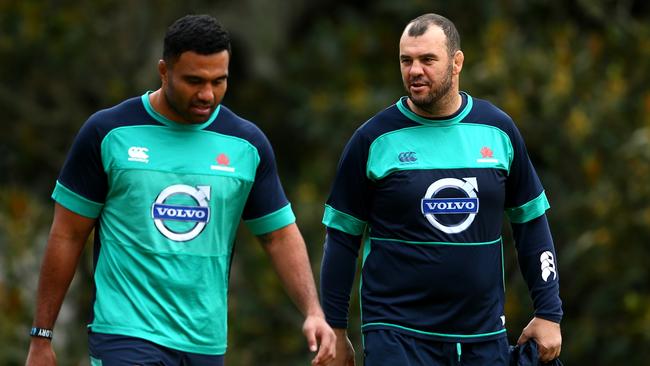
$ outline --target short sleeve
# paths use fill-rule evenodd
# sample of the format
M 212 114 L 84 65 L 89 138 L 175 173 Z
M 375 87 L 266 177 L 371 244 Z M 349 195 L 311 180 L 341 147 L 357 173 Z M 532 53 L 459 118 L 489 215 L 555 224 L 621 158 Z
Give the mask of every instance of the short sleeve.
M 80 215 L 92 218 L 98 217 L 105 201 L 108 187 L 106 174 L 103 167 L 101 156 L 101 134 L 98 127 L 99 120 L 96 114 L 83 125 L 75 139 L 57 180 L 52 196 L 55 201 L 70 210 Z
M 323 224 L 330 227 L 352 235 L 361 235 L 365 230 L 367 223 L 370 192 L 372 185 L 366 174 L 369 146 L 369 142 L 358 129 L 346 146 L 341 157 L 334 182 L 325 209 Z
M 255 179 L 245 206 L 242 216 L 244 222 L 254 235 L 259 235 L 264 234 L 281 228 L 295 222 L 295 216 L 281 184 L 277 171 L 274 153 L 271 145 L 267 138 L 260 131 L 254 144 L 257 148 L 260 159 L 256 172 Z

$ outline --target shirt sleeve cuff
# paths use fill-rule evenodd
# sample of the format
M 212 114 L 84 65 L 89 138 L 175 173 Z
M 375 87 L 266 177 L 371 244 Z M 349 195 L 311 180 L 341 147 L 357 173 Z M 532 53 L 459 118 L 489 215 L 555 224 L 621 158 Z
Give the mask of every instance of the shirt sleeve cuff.
M 361 235 L 364 233 L 367 223 L 353 216 L 337 210 L 326 204 L 322 223 L 327 226 L 352 235 Z
M 51 196 L 56 202 L 73 212 L 86 217 L 94 219 L 98 217 L 103 207 L 103 204 L 89 200 L 74 192 L 57 181 L 53 192 Z
M 536 218 L 540 216 L 545 213 L 545 211 L 549 209 L 550 205 L 548 201 L 544 191 L 537 197 L 531 200 L 523 205 L 518 207 L 508 208 L 505 210 L 511 222 L 519 224 L 527 222 Z
M 290 224 L 294 223 L 296 219 L 290 204 L 289 204 L 278 210 L 256 219 L 245 220 L 244 222 L 254 235 L 262 235 L 274 231 Z

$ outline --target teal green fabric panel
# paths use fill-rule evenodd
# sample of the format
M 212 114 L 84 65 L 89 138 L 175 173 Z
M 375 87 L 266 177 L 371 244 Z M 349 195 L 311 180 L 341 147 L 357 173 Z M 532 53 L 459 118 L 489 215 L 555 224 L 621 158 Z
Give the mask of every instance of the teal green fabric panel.
M 246 140 L 209 131 L 189 129 L 180 129 L 168 128 L 152 125 L 139 125 L 117 128 L 108 133 L 101 145 L 103 165 L 106 172 L 114 170 L 137 169 L 157 171 L 166 171 L 178 174 L 191 174 L 218 175 L 252 182 L 255 178 L 256 170 L 260 160 L 257 149 Z M 135 138 L 138 142 L 138 147 L 131 144 Z
M 232 245 L 245 203 L 253 182 L 216 175 L 177 174 L 154 171 L 121 169 L 109 171 L 109 180 L 112 185 L 101 216 L 101 242 L 110 241 L 137 248 L 144 252 L 178 254 L 189 254 L 203 256 L 230 255 Z M 159 215 L 176 207 L 178 219 L 183 208 L 192 210 L 188 212 L 202 212 L 205 217 L 201 220 L 182 220 Z M 180 181 L 184 184 L 169 184 Z
M 136 125 L 117 128 L 107 134 L 101 144 L 102 161 L 108 179 L 109 191 L 100 218 L 99 234 L 102 245 L 95 274 L 95 283 L 102 296 L 95 299 L 93 330 L 110 334 L 126 334 L 147 339 L 171 348 L 206 354 L 222 354 L 226 351 L 227 328 L 227 302 L 228 275 L 233 243 L 245 204 L 253 184 L 260 159 L 257 149 L 246 140 L 209 131 L 181 126 Z M 159 319 L 176 322 L 166 326 Z M 127 268 L 139 268 L 128 272 Z
M 396 171 L 403 170 L 437 169 L 480 168 L 490 168 L 508 171 L 513 157 L 513 146 L 508 136 L 504 131 L 492 126 L 473 123 L 460 123 L 451 125 L 425 125 L 407 128 L 389 132 L 377 138 L 370 146 L 366 173 L 369 179 L 378 180 Z M 403 158 L 408 153 L 408 159 Z
M 147 339 L 167 347 L 205 354 L 222 354 L 226 352 L 228 275 L 234 240 L 243 210 L 254 182 L 260 158 L 257 148 L 244 139 L 203 130 L 218 115 L 218 108 L 209 121 L 201 125 L 185 125 L 162 119 L 151 110 L 147 97 L 142 97 L 144 105 L 163 125 L 131 125 L 112 129 L 101 142 L 101 157 L 109 188 L 106 203 L 101 210 L 98 233 L 101 245 L 94 278 L 100 296 L 95 299 L 92 330 L 109 334 L 126 334 Z M 260 222 L 263 227 L 295 219 L 288 207 Z
M 353 235 L 359 235 L 363 234 L 367 224 L 365 221 L 360 220 L 353 216 L 337 210 L 326 204 L 322 223 L 327 226 L 344 232 Z
M 207 121 L 201 124 L 184 124 L 172 121 L 156 111 L 152 106 L 149 99 L 150 91 L 140 96 L 145 109 L 152 117 L 161 123 L 170 127 L 174 127 L 183 129 L 187 129 L 200 130 L 206 127 L 212 123 L 217 117 L 220 111 L 221 105 L 218 105 L 214 112 Z
M 90 365 L 93 366 L 103 366 L 103 365 L 102 361 L 91 356 L 90 357 Z
M 94 304 L 94 318 L 89 327 L 96 332 L 112 334 L 124 334 L 145 339 L 170 348 L 205 354 L 222 354 L 226 351 L 227 329 L 226 313 L 229 255 L 207 256 L 184 254 L 198 251 L 188 249 L 182 254 L 169 255 L 165 253 L 155 253 L 130 244 L 104 240 L 94 274 L 96 287 L 102 288 L 102 296 L 97 298 Z M 113 318 L 119 313 L 119 324 L 128 324 L 128 326 L 116 326 Z M 125 270 L 138 267 L 138 271 Z M 199 328 L 200 334 L 192 331 Z M 193 243 L 185 243 L 189 247 Z
M 362 267 L 364 263 L 365 264 L 367 257 L 370 255 L 372 247 L 372 241 L 370 236 L 365 236 L 364 241 L 363 251 L 362 260 Z
M 452 334 L 432 332 L 428 332 L 415 329 L 393 324 L 387 323 L 367 323 L 362 326 L 362 330 L 373 326 L 377 326 L 390 327 L 405 330 L 416 333 L 426 335 L 443 337 L 456 338 L 466 338 L 464 339 L 479 338 L 486 337 L 504 333 L 507 331 L 505 328 L 501 330 L 493 332 L 467 335 L 463 334 Z
M 89 200 L 77 194 L 69 189 L 59 182 L 57 181 L 51 197 L 58 203 L 64 207 L 80 215 L 90 218 L 97 218 L 102 210 L 103 204 Z
M 550 209 L 550 205 L 544 191 L 540 195 L 532 200 L 521 206 L 512 208 L 506 208 L 506 212 L 509 218 L 512 223 L 524 223 L 534 219 L 544 214 L 546 210 Z
M 286 226 L 295 222 L 296 218 L 289 204 L 279 210 L 259 218 L 244 221 L 244 222 L 254 235 L 260 235 L 271 232 Z

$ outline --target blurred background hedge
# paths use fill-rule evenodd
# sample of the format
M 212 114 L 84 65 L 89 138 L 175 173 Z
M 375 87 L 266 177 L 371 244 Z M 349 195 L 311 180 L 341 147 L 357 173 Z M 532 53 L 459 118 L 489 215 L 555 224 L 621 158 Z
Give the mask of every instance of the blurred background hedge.
M 20 0 L 1 0 L 0 5 L 0 259 L 0 365 L 22 365 L 26 356 L 38 271 L 52 215 L 51 189 L 76 131 L 91 113 L 160 86 L 156 71 L 165 29 L 173 20 L 187 13 L 211 13 L 229 29 L 234 40 L 229 90 L 224 103 L 244 117 L 258 123 L 275 147 L 281 177 L 308 245 L 316 278 L 319 270 L 324 232 L 320 219 L 341 150 L 352 132 L 365 120 L 403 95 L 397 59 L 399 35 L 407 21 L 424 12 L 438 12 L 452 19 L 459 29 L 466 58 L 461 78 L 461 89 L 497 104 L 514 118 L 527 142 L 530 155 L 544 183 L 552 207 L 549 214 L 559 258 L 564 309 L 562 358 L 567 365 L 643 365 L 650 357 L 650 278 L 647 264 L 650 251 L 650 3 L 639 0 L 573 0 L 553 2 L 538 0 L 459 1 L 409 0 L 342 1 L 254 0 L 224 1 L 190 0 L 184 2 L 161 0 L 122 2 L 99 0 L 91 2 Z M 237 242 L 231 279 L 228 365 L 308 365 L 310 357 L 300 331 L 301 317 L 288 300 L 257 241 L 243 228 Z M 59 317 L 54 343 L 61 365 L 88 365 L 84 324 L 88 316 L 92 265 L 89 245 Z M 507 315 L 510 341 L 514 343 L 531 316 L 531 303 L 517 267 L 512 242 L 506 242 Z M 359 345 L 357 296 L 353 297 L 352 339 Z

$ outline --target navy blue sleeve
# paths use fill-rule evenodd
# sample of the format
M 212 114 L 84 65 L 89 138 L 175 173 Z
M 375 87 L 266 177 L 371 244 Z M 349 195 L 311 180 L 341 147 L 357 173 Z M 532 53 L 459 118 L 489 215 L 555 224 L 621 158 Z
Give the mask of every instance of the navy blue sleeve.
M 562 304 L 559 294 L 559 276 L 556 259 L 556 255 L 546 215 L 545 214 L 530 221 L 519 224 L 512 223 L 513 235 L 517 249 L 520 268 L 529 289 L 535 310 L 535 316 L 541 318 L 559 323 L 563 315 Z
M 322 305 L 326 319 L 330 326 L 343 329 L 347 328 L 349 308 L 350 295 L 354 280 L 359 249 L 361 241 L 361 236 L 351 235 L 341 231 L 328 227 L 325 241 L 323 258 L 321 268 L 321 293 Z
M 282 186 L 277 171 L 274 153 L 270 143 L 264 134 L 260 131 L 256 129 L 255 141 L 252 141 L 257 149 L 260 159 L 257 169 L 255 179 L 241 217 L 245 220 L 250 220 L 259 218 L 274 213 L 290 204 L 289 203 Z
M 358 129 L 346 146 L 341 157 L 331 193 L 326 205 L 323 220 L 327 231 L 321 268 L 321 292 L 322 306 L 327 322 L 334 328 L 347 328 L 350 295 L 356 271 L 356 265 L 362 236 L 366 229 L 368 216 L 368 201 L 370 185 L 366 175 L 366 168 L 368 152 L 368 144 Z
M 513 157 L 509 175 L 506 182 L 506 212 L 509 216 L 513 231 L 521 272 L 529 288 L 535 311 L 535 316 L 559 323 L 563 316 L 559 291 L 558 275 L 555 250 L 545 211 L 550 207 L 540 180 L 529 158 L 523 138 L 513 123 L 509 134 L 513 147 Z
M 513 155 L 508 176 L 506 183 L 506 188 L 505 207 L 508 209 L 519 207 L 526 204 L 539 197 L 543 192 L 543 187 L 533 166 L 529 158 L 524 141 L 520 133 L 513 123 L 511 129 L 508 133 L 510 137 L 513 149 Z
M 361 132 L 361 130 L 357 130 L 350 139 L 343 152 L 338 167 L 337 172 L 327 204 L 336 210 L 351 216 L 358 220 L 365 222 L 368 218 L 369 214 L 369 209 L 370 183 L 366 173 L 367 161 L 368 157 L 369 141 Z
M 74 141 L 58 178 L 58 182 L 74 193 L 88 200 L 101 204 L 105 202 L 108 188 L 107 177 L 103 166 L 101 154 L 101 142 L 106 133 L 101 131 L 99 125 L 101 118 L 101 113 L 97 113 L 89 118 L 81 128 Z

